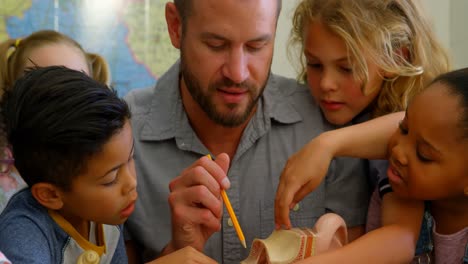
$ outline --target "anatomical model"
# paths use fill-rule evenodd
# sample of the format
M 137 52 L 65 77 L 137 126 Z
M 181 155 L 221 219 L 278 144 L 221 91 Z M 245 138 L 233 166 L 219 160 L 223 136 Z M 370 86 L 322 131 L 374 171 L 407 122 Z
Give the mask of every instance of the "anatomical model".
M 251 250 L 248 258 L 241 262 L 241 264 L 284 264 L 293 263 L 313 255 L 316 255 L 334 249 L 341 247 L 347 243 L 347 230 L 344 220 L 336 214 L 328 213 L 319 218 L 315 225 L 312 229 L 306 228 L 298 228 L 275 230 L 267 239 L 255 239 L 252 244 Z

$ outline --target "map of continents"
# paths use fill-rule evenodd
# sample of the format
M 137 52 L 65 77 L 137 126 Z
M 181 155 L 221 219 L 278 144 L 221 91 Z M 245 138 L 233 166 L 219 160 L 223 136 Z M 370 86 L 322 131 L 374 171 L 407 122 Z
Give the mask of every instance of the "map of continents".
M 97 53 L 105 57 L 111 67 L 112 83 L 122 97 L 131 89 L 148 87 L 154 85 L 159 76 L 166 71 L 179 56 L 179 51 L 172 47 L 167 32 L 164 15 L 164 11 L 166 0 L 1 0 L 0 11 L 0 42 L 10 38 L 21 38 L 35 31 L 43 29 L 53 29 L 68 35 L 78 41 L 86 51 Z

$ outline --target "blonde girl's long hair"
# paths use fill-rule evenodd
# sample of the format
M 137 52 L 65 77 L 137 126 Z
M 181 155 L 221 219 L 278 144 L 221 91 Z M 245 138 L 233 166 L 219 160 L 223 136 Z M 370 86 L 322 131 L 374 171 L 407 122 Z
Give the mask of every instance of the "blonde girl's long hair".
M 343 39 L 346 45 L 355 78 L 361 81 L 364 88 L 369 78 L 366 58 L 368 58 L 390 77 L 384 78 L 383 86 L 379 95 L 373 103 L 371 109 L 373 117 L 404 110 L 410 98 L 423 89 L 432 79 L 441 74 L 449 71 L 451 67 L 448 55 L 437 39 L 429 21 L 419 1 L 412 0 L 302 0 L 296 8 L 293 18 L 293 26 L 289 42 L 289 56 L 296 56 L 300 58 L 299 73 L 298 79 L 306 82 L 306 62 L 302 53 L 304 49 L 304 33 L 310 23 L 320 23 Z M 362 92 L 367 95 L 375 87 Z

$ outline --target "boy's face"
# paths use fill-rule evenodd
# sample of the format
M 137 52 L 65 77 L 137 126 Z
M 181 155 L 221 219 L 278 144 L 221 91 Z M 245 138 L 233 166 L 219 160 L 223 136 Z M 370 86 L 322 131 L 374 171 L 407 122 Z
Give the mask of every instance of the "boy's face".
M 137 195 L 136 186 L 137 186 L 133 155 L 133 140 L 131 128 L 129 121 L 127 121 L 122 130 L 113 136 L 103 147 L 102 151 L 91 157 L 87 164 L 87 169 L 72 182 L 72 186 L 70 191 L 62 193 L 63 206 L 60 212 L 62 216 L 74 226 L 77 227 L 88 221 L 94 221 L 100 223 L 115 225 L 122 224 L 130 215 L 133 211 Z

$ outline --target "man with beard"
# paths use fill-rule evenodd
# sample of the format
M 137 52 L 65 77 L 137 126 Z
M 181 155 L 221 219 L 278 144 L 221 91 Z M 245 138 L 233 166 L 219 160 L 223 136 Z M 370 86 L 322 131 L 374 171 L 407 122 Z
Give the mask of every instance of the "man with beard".
M 248 255 L 249 250 L 243 248 L 238 239 L 232 221 L 223 206 L 220 194 L 221 187 L 226 190 L 249 246 L 255 237 L 266 238 L 274 229 L 274 203 L 275 193 L 281 172 L 288 158 L 315 136 L 334 127 L 326 123 L 306 87 L 296 82 L 270 73 L 277 20 L 281 7 L 281 0 L 176 0 L 166 4 L 166 19 L 172 45 L 181 51 L 180 59 L 158 81 L 155 88 L 131 91 L 126 98 L 132 109 L 135 144 L 135 164 L 139 182 L 138 191 L 140 196 L 133 214 L 126 224 L 129 257 L 136 255 L 146 261 L 190 245 L 222 263 L 238 263 Z M 311 227 L 319 216 L 331 211 L 340 214 L 346 221 L 352 238 L 361 233 L 365 218 L 368 197 L 364 165 L 362 161 L 342 158 L 333 162 L 326 181 L 294 208 L 291 218 L 293 225 Z M 206 154 L 211 154 L 216 160 L 210 160 Z

